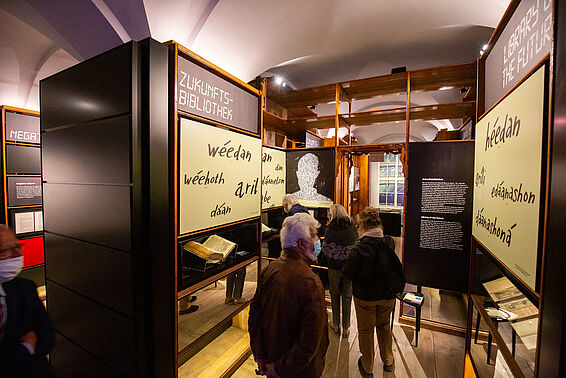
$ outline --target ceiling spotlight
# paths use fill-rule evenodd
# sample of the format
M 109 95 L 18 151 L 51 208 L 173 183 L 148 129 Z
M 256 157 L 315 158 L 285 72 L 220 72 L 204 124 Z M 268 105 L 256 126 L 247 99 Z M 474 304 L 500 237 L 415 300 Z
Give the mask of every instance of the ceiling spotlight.
M 284 82 L 283 81 L 281 85 L 283 86 L 281 87 L 286 87 L 286 83 Z
M 482 49 L 485 51 L 488 47 L 488 45 L 486 44 L 484 44 Z
M 278 85 L 281 85 L 283 83 L 283 79 L 279 76 L 278 75 L 275 79 L 275 83 Z

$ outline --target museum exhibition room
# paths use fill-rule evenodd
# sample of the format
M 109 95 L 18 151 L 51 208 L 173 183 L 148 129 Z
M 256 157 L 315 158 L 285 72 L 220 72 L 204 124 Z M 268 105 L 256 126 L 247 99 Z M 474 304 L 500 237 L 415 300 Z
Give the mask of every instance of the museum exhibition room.
M 566 181 L 561 173 L 566 153 L 566 0 L 399 1 L 275 0 L 0 0 L 0 72 L 2 222 L 17 236 L 17 248 L 0 245 L 0 251 L 18 249 L 24 257 L 19 277 L 32 281 L 53 330 L 52 347 L 40 350 L 41 334 L 30 345 L 22 335 L 15 343 L 46 358 L 45 370 L 58 377 L 204 377 L 305 376 L 277 371 L 282 364 L 253 354 L 255 305 L 271 271 L 288 259 L 287 230 L 298 208 L 318 225 L 305 269 L 318 284 L 328 319 L 318 325 L 329 335 L 322 377 L 566 377 L 566 231 Z M 356 226 L 355 244 L 343 250 L 345 264 L 369 232 L 364 222 L 368 207 L 378 209 L 380 237 L 401 263 L 404 285 L 393 291 L 386 329 L 392 336 L 393 363 L 385 362 L 380 335 L 371 343 L 373 371 L 363 370 L 364 343 L 355 277 L 352 303 L 340 268 L 325 253 L 338 209 L 345 209 L 344 219 Z M 0 276 L 0 376 L 5 376 L 10 325 L 16 315 L 8 288 L 11 281 Z M 382 271 L 369 279 L 391 281 L 382 255 L 375 260 Z M 293 347 L 307 353 L 302 335 Z M 340 294 L 346 320 L 340 325 Z M 302 331 L 292 329 L 278 330 L 292 336 Z M 314 240 L 320 239 L 323 253 L 318 254 Z M 299 313 L 311 312 L 309 301 Z M 300 327 L 316 328 L 303 319 Z

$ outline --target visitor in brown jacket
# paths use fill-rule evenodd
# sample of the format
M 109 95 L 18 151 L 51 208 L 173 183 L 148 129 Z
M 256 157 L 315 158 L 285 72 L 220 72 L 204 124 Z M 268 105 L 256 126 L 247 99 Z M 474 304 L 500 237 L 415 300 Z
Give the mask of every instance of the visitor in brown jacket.
M 249 324 L 252 351 L 259 367 L 257 374 L 272 377 L 292 377 L 317 378 L 322 375 L 325 364 L 325 356 L 328 345 L 327 317 L 323 286 L 318 276 L 311 271 L 309 264 L 317 259 L 313 254 L 313 246 L 317 233 L 318 222 L 308 214 L 300 213 L 285 219 L 281 232 L 282 253 L 280 258 L 270 264 L 260 275 L 258 286 L 250 307 Z

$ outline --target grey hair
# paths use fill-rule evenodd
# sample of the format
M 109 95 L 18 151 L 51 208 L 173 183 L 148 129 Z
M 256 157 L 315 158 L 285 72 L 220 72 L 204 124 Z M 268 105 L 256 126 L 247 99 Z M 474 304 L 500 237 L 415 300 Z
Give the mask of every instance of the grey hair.
M 283 206 L 288 205 L 289 208 L 299 203 L 296 197 L 292 194 L 285 194 L 282 200 L 282 204 Z
M 330 208 L 331 220 L 334 219 L 342 218 L 344 217 L 349 218 L 345 208 L 342 205 L 338 204 L 333 204 Z
M 320 226 L 319 222 L 309 214 L 305 213 L 298 213 L 285 219 L 280 233 L 281 244 L 282 248 L 297 247 L 297 241 L 302 238 L 307 241 L 311 241 L 310 227 L 311 225 L 317 228 Z

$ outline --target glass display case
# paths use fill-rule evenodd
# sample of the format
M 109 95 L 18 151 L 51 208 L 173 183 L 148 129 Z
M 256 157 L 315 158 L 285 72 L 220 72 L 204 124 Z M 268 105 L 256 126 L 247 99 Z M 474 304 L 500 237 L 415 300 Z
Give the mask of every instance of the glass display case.
M 475 246 L 474 253 L 471 299 L 473 305 L 471 317 L 472 325 L 469 350 L 473 363 L 480 377 L 494 377 L 506 372 L 510 375 L 530 377 L 534 377 L 539 317 L 538 299 L 533 293 L 525 289 L 515 277 L 502 269 L 492 257 L 479 246 Z
M 258 273 L 258 260 L 254 261 L 236 269 L 227 269 L 228 274 L 197 290 L 187 294 L 178 300 L 178 325 L 179 376 L 187 377 L 206 376 L 220 376 L 230 370 L 241 359 L 245 360 L 250 354 L 247 322 L 249 310 L 249 302 L 255 293 L 257 285 Z
M 219 274 L 226 270 L 239 265 L 259 255 L 258 240 L 259 242 L 259 223 L 257 218 L 241 223 L 201 233 L 183 238 L 179 238 L 177 246 L 178 258 L 178 291 L 180 292 L 199 282 Z M 226 252 L 226 256 L 218 257 L 214 257 L 218 254 L 208 256 L 203 253 L 198 254 L 189 246 L 196 243 L 206 246 L 211 237 L 219 237 L 224 240 L 226 244 L 235 244 L 233 248 Z

